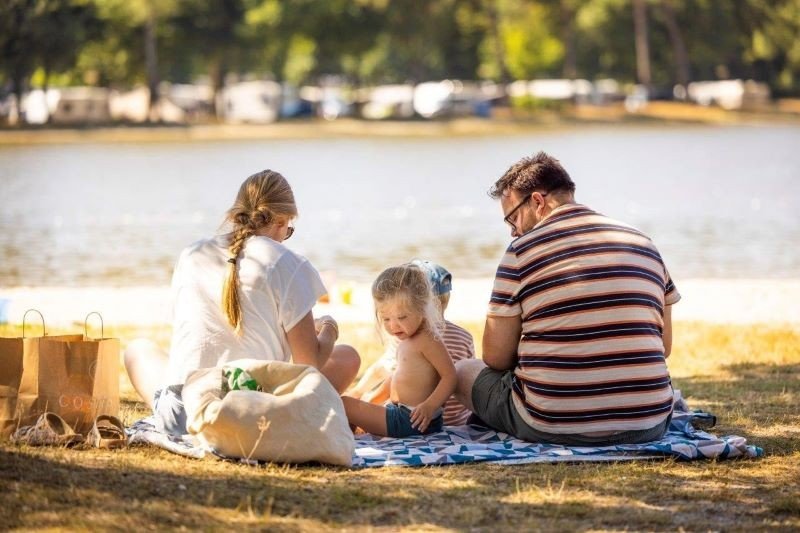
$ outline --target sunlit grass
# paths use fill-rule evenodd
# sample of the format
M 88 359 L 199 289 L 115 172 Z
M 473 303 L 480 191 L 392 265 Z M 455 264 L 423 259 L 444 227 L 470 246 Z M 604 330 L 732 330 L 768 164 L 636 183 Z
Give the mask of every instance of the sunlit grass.
M 742 435 L 768 453 L 762 460 L 677 462 L 672 461 L 503 466 L 483 464 L 442 467 L 351 470 L 317 466 L 269 465 L 255 468 L 216 460 L 189 460 L 157 449 L 139 446 L 114 453 L 86 448 L 71 450 L 0 445 L 0 528 L 137 529 L 267 529 L 281 531 L 338 529 L 481 530 L 537 529 L 569 531 L 587 530 L 751 530 L 800 528 L 800 408 L 800 331 L 766 325 L 728 326 L 677 322 L 673 352 L 668 361 L 675 385 L 694 408 L 707 409 L 720 417 L 715 433 Z M 342 326 L 342 340 L 358 347 L 366 366 L 384 351 L 372 323 Z M 168 346 L 169 328 L 118 327 L 109 330 L 126 345 L 133 337 L 146 336 Z M 126 379 L 122 378 L 122 417 L 127 424 L 146 414 Z M 0 336 L 18 335 L 17 327 L 0 325 Z M 479 340 L 482 323 L 463 324 Z

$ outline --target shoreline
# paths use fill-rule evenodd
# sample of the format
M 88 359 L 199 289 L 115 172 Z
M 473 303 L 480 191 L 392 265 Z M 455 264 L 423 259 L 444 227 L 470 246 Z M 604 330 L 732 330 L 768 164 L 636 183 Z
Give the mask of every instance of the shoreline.
M 12 129 L 6 128 L 0 129 L 0 147 L 13 146 L 59 144 L 197 142 L 255 140 L 291 140 L 333 138 L 383 137 L 387 138 L 466 137 L 501 135 L 522 135 L 540 132 L 595 127 L 659 127 L 758 126 L 773 125 L 800 126 L 800 113 L 775 111 L 727 111 L 719 108 L 705 107 L 673 102 L 653 102 L 639 113 L 627 113 L 621 104 L 602 106 L 580 106 L 564 112 L 544 111 L 512 111 L 502 108 L 491 118 L 466 117 L 443 120 L 393 120 L 373 121 L 350 118 L 328 121 L 321 119 L 292 119 L 269 124 L 126 125 L 122 124 L 81 127 L 64 127 Z
M 35 308 L 43 314 L 48 326 L 79 326 L 87 314 L 94 311 L 101 313 L 106 326 L 169 326 L 169 286 L 144 286 L 139 287 L 26 287 L 0 288 L 0 317 L 13 324 L 20 324 L 25 310 Z M 673 320 L 677 322 L 695 321 L 718 324 L 761 324 L 784 325 L 800 330 L 800 278 L 794 279 L 695 279 L 679 280 L 678 286 L 683 298 L 673 307 Z M 369 284 L 342 281 L 329 287 L 330 303 L 317 303 L 314 309 L 315 315 L 329 314 L 343 324 L 371 323 L 374 318 Z M 455 279 L 450 304 L 446 313 L 447 318 L 455 322 L 483 322 L 493 279 Z M 28 316 L 28 323 L 38 325 L 38 315 Z

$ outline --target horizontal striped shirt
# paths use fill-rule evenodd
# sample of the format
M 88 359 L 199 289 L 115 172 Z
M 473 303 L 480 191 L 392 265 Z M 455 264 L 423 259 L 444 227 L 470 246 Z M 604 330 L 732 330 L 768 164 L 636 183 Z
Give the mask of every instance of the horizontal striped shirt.
M 664 421 L 672 410 L 672 390 L 665 360 L 662 335 L 664 306 L 673 304 L 681 298 L 657 250 L 649 238 L 634 228 L 601 215 L 582 205 L 568 204 L 557 208 L 534 228 L 511 243 L 497 269 L 488 315 L 503 317 L 521 317 L 522 330 L 513 382 L 513 401 L 522 418 L 534 429 L 550 433 L 571 434 L 649 429 Z
M 445 321 L 445 326 L 442 337 L 442 340 L 445 345 L 450 356 L 454 363 L 463 359 L 475 359 L 474 343 L 472 335 L 465 329 L 449 321 Z M 444 405 L 444 424 L 452 426 L 465 424 L 471 413 L 468 409 L 455 398 L 455 396 L 451 396 Z

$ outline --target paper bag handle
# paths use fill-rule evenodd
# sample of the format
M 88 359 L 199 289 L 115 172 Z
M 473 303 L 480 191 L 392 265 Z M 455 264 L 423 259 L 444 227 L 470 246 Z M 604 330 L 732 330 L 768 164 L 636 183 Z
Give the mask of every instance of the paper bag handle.
M 43 332 L 43 336 L 46 336 L 46 328 L 45 321 L 41 312 L 36 309 L 32 308 L 25 311 L 23 316 L 22 333 L 22 337 L 25 338 L 25 334 L 26 318 L 28 313 L 33 312 L 37 313 L 40 317 L 42 321 Z
M 101 325 L 101 334 L 100 339 L 104 338 L 104 325 L 102 315 L 98 312 L 94 311 L 87 314 L 85 318 L 84 325 L 84 329 L 85 337 L 89 338 L 88 333 L 88 320 L 91 315 L 96 315 L 99 317 Z

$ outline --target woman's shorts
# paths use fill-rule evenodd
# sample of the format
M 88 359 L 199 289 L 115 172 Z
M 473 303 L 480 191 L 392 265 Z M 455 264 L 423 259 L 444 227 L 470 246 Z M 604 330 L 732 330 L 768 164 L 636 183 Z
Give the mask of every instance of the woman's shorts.
M 413 427 L 410 419 L 412 408 L 403 404 L 388 402 L 384 406 L 386 410 L 386 419 L 387 433 L 389 437 L 401 438 L 411 436 L 433 433 L 441 431 L 443 426 L 443 411 L 440 409 L 437 415 L 432 421 L 424 433 Z
M 183 401 L 181 396 L 183 385 L 172 385 L 156 391 L 154 395 L 153 409 L 156 422 L 156 426 L 159 431 L 172 435 L 180 436 L 187 433 L 186 425 L 187 417 Z

